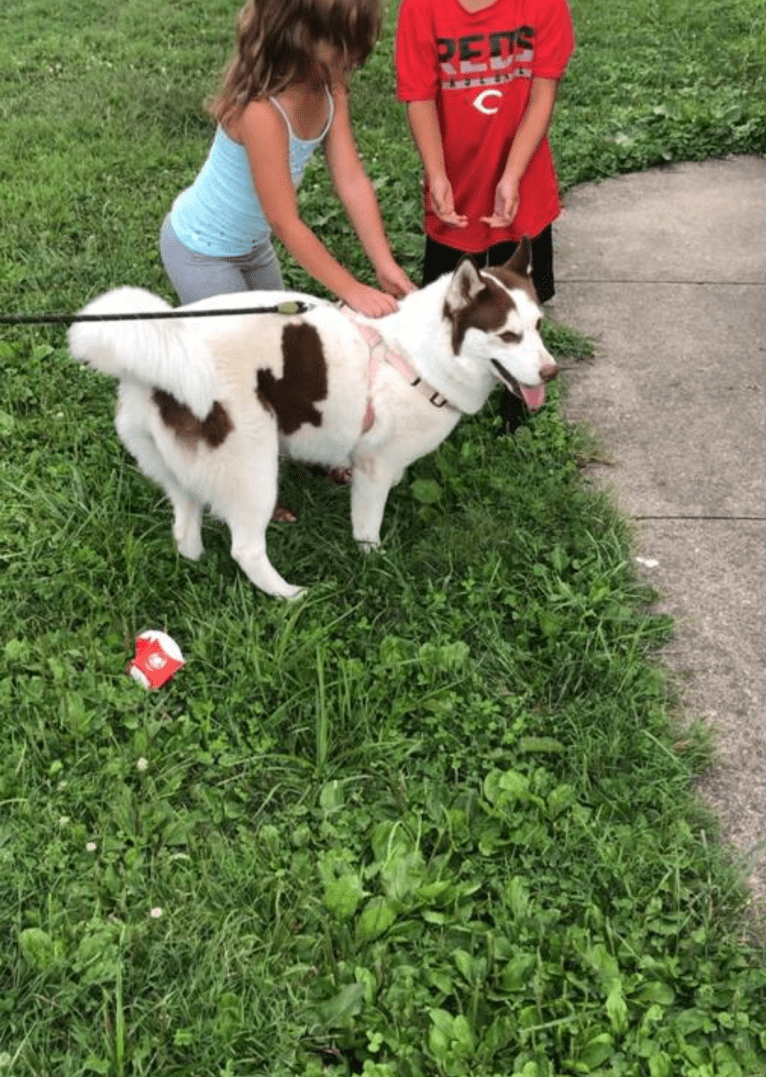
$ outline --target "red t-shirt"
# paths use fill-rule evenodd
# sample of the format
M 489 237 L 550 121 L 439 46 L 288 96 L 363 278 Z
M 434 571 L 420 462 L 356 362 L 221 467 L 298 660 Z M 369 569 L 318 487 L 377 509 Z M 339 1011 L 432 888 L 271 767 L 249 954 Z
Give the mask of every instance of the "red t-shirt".
M 452 187 L 456 210 L 470 219 L 467 228 L 460 229 L 444 224 L 433 212 L 427 187 L 424 191 L 425 231 L 437 242 L 475 254 L 503 241 L 520 239 L 524 234 L 535 237 L 558 216 L 560 205 L 553 161 L 547 138 L 539 145 L 519 185 L 519 209 L 509 228 L 491 228 L 479 219 L 493 213 L 496 187 L 504 169 L 516 130 L 526 109 L 533 77 L 560 79 L 574 48 L 574 34 L 567 0 L 498 0 L 479 12 L 467 12 L 458 0 L 401 0 L 395 50 L 398 98 L 403 101 L 435 100 L 443 144 L 447 175 Z

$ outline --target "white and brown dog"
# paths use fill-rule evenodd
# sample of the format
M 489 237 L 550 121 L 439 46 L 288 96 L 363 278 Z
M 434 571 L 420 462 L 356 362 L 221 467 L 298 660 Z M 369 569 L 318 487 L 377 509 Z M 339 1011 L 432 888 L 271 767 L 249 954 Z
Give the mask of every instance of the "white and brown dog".
M 73 357 L 121 380 L 115 428 L 144 474 L 160 485 L 175 507 L 173 533 L 181 554 L 194 560 L 202 554 L 201 519 L 205 505 L 228 524 L 234 557 L 255 586 L 270 594 L 295 598 L 301 589 L 286 582 L 269 562 L 265 535 L 277 497 L 279 455 L 313 464 L 352 469 L 351 508 L 353 535 L 366 548 L 377 546 L 388 493 L 410 463 L 437 448 L 463 415 L 479 412 L 497 381 L 505 382 L 533 411 L 545 401 L 545 384 L 558 370 L 539 337 L 541 313 L 530 278 L 530 245 L 523 240 L 512 259 L 501 267 L 478 270 L 470 258 L 463 259 L 455 271 L 404 298 L 397 312 L 377 320 L 349 316 L 330 303 L 294 293 L 255 292 L 218 296 L 181 309 L 209 311 L 211 316 L 159 320 L 74 322 L 67 337 Z M 93 316 L 169 311 L 165 301 L 142 289 L 121 287 L 92 301 L 80 314 Z M 297 298 L 311 307 L 304 314 L 258 313 L 252 309 Z

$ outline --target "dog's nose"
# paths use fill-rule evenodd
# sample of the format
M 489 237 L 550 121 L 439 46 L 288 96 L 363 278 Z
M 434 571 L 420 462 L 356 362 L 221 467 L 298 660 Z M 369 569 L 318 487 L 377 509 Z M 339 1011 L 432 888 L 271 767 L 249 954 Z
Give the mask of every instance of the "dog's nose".
M 543 366 L 540 371 L 540 376 L 543 382 L 548 382 L 556 378 L 558 373 L 558 366 L 554 363 L 550 363 Z

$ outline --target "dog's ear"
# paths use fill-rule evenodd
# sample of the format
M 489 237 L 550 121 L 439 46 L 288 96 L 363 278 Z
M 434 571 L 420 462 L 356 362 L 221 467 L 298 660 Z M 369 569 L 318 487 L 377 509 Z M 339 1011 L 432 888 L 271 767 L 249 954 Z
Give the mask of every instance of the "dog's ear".
M 525 235 L 521 240 L 510 259 L 506 262 L 504 268 L 525 277 L 532 277 L 532 247 L 529 238 Z
M 474 297 L 486 286 L 473 259 L 470 255 L 464 255 L 459 261 L 449 285 L 445 298 L 445 302 L 452 311 L 458 310 L 469 304 Z

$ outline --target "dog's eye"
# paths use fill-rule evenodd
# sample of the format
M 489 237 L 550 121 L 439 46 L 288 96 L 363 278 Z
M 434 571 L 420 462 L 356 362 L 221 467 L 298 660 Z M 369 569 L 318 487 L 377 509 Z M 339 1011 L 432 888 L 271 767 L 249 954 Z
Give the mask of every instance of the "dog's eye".
M 501 340 L 507 343 L 517 343 L 521 341 L 521 335 L 510 331 L 506 331 L 499 334 Z

